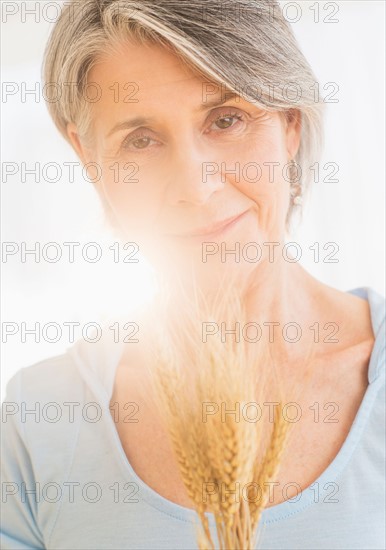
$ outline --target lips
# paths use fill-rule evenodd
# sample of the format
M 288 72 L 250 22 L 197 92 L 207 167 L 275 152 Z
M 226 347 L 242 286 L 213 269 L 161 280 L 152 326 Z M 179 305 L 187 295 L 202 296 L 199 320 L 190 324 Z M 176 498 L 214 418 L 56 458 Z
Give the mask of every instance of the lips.
M 195 237 L 203 237 L 212 235 L 218 233 L 220 233 L 227 228 L 232 225 L 240 219 L 247 212 L 245 211 L 240 214 L 238 214 L 223 220 L 215 222 L 211 224 L 197 228 L 195 228 L 187 232 L 181 233 L 176 233 L 171 236 L 175 236 L 184 238 Z

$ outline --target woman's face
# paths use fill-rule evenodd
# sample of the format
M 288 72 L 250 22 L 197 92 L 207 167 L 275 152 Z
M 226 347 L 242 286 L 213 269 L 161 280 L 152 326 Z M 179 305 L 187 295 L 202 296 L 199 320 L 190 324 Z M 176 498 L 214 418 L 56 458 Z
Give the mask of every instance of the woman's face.
M 285 234 L 285 221 L 289 203 L 288 161 L 295 156 L 299 142 L 299 125 L 296 119 L 288 122 L 277 112 L 269 113 L 237 96 L 233 97 L 221 87 L 194 72 L 173 53 L 159 46 L 125 44 L 118 53 L 106 55 L 89 73 L 88 83 L 98 83 L 101 98 L 92 105 L 93 129 L 91 142 L 79 140 L 73 123 L 68 126 L 68 133 L 83 162 L 97 162 L 101 168 L 102 178 L 95 184 L 126 241 L 135 241 L 149 258 L 161 268 L 175 270 L 193 263 L 199 272 L 205 272 L 215 278 L 217 270 L 252 270 L 257 264 L 245 260 L 243 252 L 246 243 L 282 242 Z M 240 260 L 235 254 L 228 251 L 240 249 Z M 246 257 L 254 255 L 249 248 Z

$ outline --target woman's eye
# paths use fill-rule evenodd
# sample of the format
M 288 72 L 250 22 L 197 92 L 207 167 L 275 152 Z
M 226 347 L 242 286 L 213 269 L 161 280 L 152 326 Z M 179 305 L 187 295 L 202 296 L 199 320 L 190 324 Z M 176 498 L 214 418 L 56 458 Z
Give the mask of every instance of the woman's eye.
M 139 149 L 144 149 L 148 147 L 151 141 L 152 141 L 150 137 L 147 137 L 143 136 L 145 137 L 140 137 L 132 139 L 129 139 L 125 144 L 126 147 L 130 146 L 131 147 L 138 150 Z
M 213 123 L 216 127 L 215 129 L 225 130 L 234 126 L 239 121 L 243 120 L 242 116 L 238 114 L 230 114 L 226 115 L 223 115 L 217 118 Z
M 131 141 L 131 144 L 137 149 L 142 149 L 146 148 L 149 144 L 151 140 L 147 137 L 140 137 L 142 138 L 138 138 Z
M 148 148 L 153 144 L 158 142 L 145 134 L 143 135 L 137 135 L 135 136 L 129 136 L 123 141 L 122 145 L 122 149 L 134 151 L 144 150 Z M 209 129 L 220 130 L 226 130 L 235 126 L 236 126 L 237 122 L 244 121 L 243 115 L 236 113 L 225 113 L 214 120 L 211 125 Z
M 146 135 L 138 135 L 134 137 L 128 136 L 122 144 L 122 149 L 130 149 L 131 151 L 147 149 L 155 140 L 150 137 Z

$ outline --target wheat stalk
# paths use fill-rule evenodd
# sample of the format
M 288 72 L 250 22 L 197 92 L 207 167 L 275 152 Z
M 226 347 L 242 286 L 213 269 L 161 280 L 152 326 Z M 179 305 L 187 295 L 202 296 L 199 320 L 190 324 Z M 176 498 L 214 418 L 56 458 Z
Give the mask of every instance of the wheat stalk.
M 253 403 L 264 402 L 267 387 L 272 387 L 272 372 L 266 351 L 262 346 L 248 347 L 242 342 L 224 343 L 217 337 L 203 344 L 198 329 L 203 319 L 245 320 L 245 312 L 238 293 L 230 288 L 222 290 L 221 299 L 209 305 L 201 295 L 195 294 L 193 300 L 183 295 L 179 304 L 184 316 L 175 320 L 169 294 L 157 310 L 157 335 L 154 341 L 154 355 L 150 366 L 153 395 L 170 436 L 182 480 L 200 521 L 197 531 L 197 539 L 200 550 L 213 550 L 215 545 L 206 513 L 213 513 L 220 549 L 251 549 L 256 542 L 259 520 L 267 502 L 268 490 L 266 486 L 258 503 L 246 497 L 243 489 L 253 482 L 261 488 L 275 477 L 287 441 L 289 426 L 282 414 L 283 395 L 275 412 L 274 422 L 268 436 L 261 421 L 251 422 L 229 415 L 224 419 L 220 414 L 214 414 L 203 420 L 204 403 L 225 404 L 226 408 Z M 207 491 L 208 485 L 216 489 L 213 494 Z

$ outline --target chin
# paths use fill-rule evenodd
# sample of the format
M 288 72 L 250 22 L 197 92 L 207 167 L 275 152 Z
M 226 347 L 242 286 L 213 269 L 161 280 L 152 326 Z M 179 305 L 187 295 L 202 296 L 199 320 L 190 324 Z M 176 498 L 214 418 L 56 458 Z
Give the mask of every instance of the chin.
M 223 288 L 234 283 L 240 290 L 260 262 L 246 261 L 242 255 L 242 249 L 246 250 L 245 246 L 252 242 L 250 238 L 243 240 L 225 242 L 210 242 L 198 247 L 181 247 L 169 246 L 159 247 L 157 251 L 153 248 L 150 260 L 159 276 L 171 285 L 171 291 L 175 283 L 180 283 L 187 288 L 196 285 L 203 292 L 208 295 L 218 293 Z M 232 255 L 225 252 L 232 250 L 240 250 L 240 254 Z
M 240 286 L 244 278 L 247 279 L 261 262 L 263 256 L 259 257 L 259 249 L 264 252 L 262 243 L 270 240 L 264 231 L 260 231 L 255 212 L 250 211 L 241 222 L 223 234 L 213 237 L 201 236 L 192 238 L 164 237 L 153 235 L 151 239 L 147 239 L 141 249 L 157 271 L 167 280 L 173 280 L 178 279 L 187 284 L 194 279 L 199 286 L 209 292 L 218 289 L 220 285 L 235 280 Z

